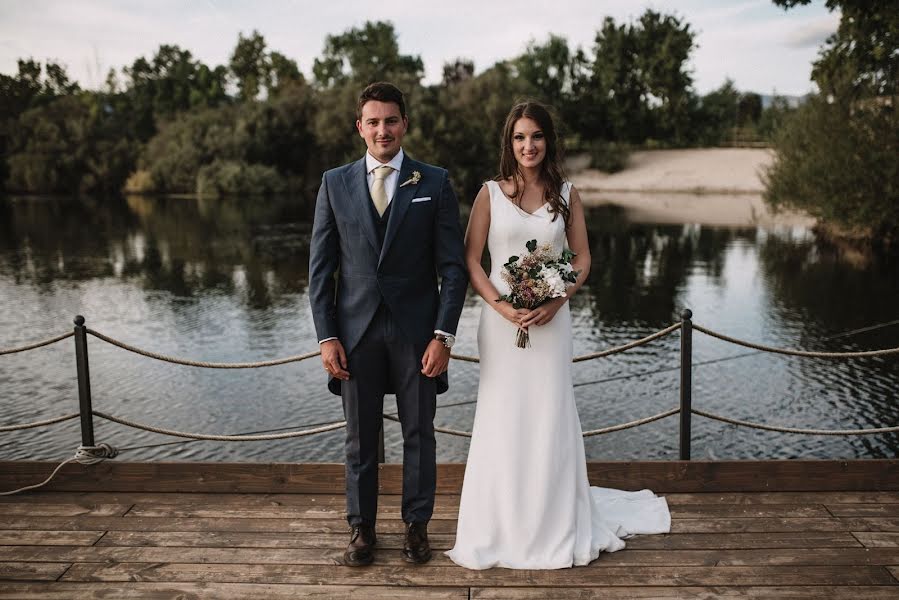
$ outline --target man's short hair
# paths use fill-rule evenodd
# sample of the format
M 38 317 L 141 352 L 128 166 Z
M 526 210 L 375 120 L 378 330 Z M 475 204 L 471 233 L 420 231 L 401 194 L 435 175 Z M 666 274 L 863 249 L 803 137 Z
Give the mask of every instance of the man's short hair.
M 363 106 L 370 100 L 374 100 L 387 103 L 392 102 L 397 104 L 399 108 L 401 116 L 406 119 L 406 110 L 403 93 L 394 85 L 388 82 L 376 82 L 367 86 L 361 94 L 358 100 L 356 112 L 357 114 L 357 119 L 361 119 Z

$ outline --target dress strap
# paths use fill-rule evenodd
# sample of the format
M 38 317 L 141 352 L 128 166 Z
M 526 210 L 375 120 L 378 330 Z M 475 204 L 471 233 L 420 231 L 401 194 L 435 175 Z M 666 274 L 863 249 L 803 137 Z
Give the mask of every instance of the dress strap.
M 560 191 L 560 195 L 565 204 L 568 205 L 570 202 L 570 192 L 573 184 L 569 180 L 562 183 Z

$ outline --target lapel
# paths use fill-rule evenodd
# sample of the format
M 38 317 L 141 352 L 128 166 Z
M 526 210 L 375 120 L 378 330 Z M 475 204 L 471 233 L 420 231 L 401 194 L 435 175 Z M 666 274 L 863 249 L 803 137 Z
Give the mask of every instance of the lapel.
M 392 201 L 383 245 L 381 249 L 379 260 L 379 268 L 387 253 L 408 210 L 415 193 L 420 183 L 401 185 L 409 179 L 416 168 L 421 171 L 419 163 L 413 160 L 406 154 L 403 161 L 397 181 L 397 187 Z
M 365 156 L 354 163 L 345 173 L 343 177 L 345 187 L 352 200 L 355 218 L 360 224 L 366 236 L 377 252 L 379 248 L 378 237 L 375 224 L 370 207 L 372 201 L 368 189 Z

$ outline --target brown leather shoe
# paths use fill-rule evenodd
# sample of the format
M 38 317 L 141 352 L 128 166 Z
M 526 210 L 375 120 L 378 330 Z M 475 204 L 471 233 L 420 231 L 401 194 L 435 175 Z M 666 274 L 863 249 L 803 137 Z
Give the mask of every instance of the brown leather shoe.
M 346 566 L 365 566 L 371 564 L 374 560 L 374 555 L 373 550 L 376 544 L 376 536 L 374 526 L 363 524 L 352 526 L 351 539 L 344 554 L 344 561 Z
M 427 533 L 427 523 L 409 523 L 406 527 L 406 532 L 403 553 L 404 560 L 411 563 L 422 564 L 428 562 L 432 556 Z

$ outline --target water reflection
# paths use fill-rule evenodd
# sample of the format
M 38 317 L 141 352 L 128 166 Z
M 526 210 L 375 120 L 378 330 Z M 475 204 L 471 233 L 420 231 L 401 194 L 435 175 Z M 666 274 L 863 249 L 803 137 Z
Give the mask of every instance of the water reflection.
M 67 330 L 75 313 L 86 314 L 92 326 L 118 338 L 156 351 L 207 360 L 240 361 L 279 357 L 315 348 L 306 296 L 310 199 L 218 200 L 130 197 L 112 201 L 24 198 L 0 200 L 0 346 L 7 347 Z M 607 205 L 587 211 L 594 269 L 573 305 L 575 353 L 584 353 L 642 337 L 676 321 L 684 306 L 693 309 L 698 323 L 742 337 L 775 345 L 830 350 L 899 347 L 899 325 L 842 335 L 846 331 L 899 319 L 895 301 L 899 287 L 895 258 L 856 255 L 820 242 L 805 228 L 726 227 L 635 222 L 626 209 Z M 110 412 L 151 423 L 210 432 L 240 432 L 341 420 L 340 403 L 326 392 L 320 367 L 313 361 L 272 369 L 223 373 L 170 366 L 134 356 L 91 341 L 92 372 L 97 402 Z M 894 401 L 899 365 L 895 358 L 822 362 L 758 355 L 700 336 L 695 340 L 695 402 L 707 409 L 751 420 L 824 428 L 875 427 L 899 423 L 899 409 Z M 677 403 L 677 372 L 679 338 L 673 336 L 628 353 L 576 366 L 578 406 L 585 429 L 606 426 L 670 408 Z M 854 438 L 801 437 L 742 430 L 696 418 L 694 456 L 700 458 L 896 456 L 899 435 Z M 75 399 L 71 347 L 62 344 L 27 355 L 0 357 L 3 423 L 30 421 L 72 411 Z M 127 459 L 342 460 L 340 434 L 265 444 L 181 444 L 132 450 Z M 588 439 L 590 458 L 675 458 L 676 418 L 638 429 Z M 9 459 L 66 457 L 78 437 L 76 424 L 0 437 L 0 455 Z M 477 381 L 477 366 L 453 365 L 451 391 L 440 399 L 439 424 L 469 430 Z M 168 439 L 100 423 L 97 431 L 118 446 L 150 446 Z M 459 352 L 473 355 L 479 304 L 471 292 L 460 325 Z M 467 441 L 441 437 L 439 460 L 465 460 Z M 388 423 L 388 458 L 400 458 L 400 432 Z

